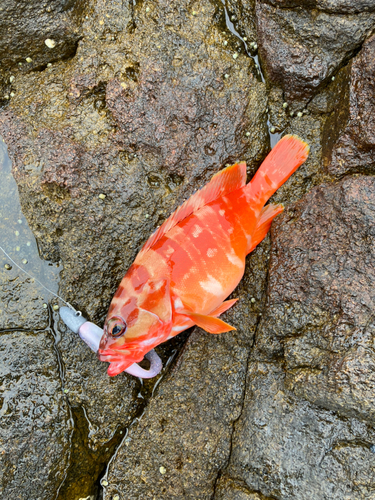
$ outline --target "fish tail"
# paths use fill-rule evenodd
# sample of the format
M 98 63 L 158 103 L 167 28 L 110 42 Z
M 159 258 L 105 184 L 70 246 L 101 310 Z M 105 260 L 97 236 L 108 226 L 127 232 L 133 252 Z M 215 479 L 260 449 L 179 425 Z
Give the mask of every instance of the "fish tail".
M 275 192 L 297 169 L 307 159 L 309 152 L 309 145 L 295 135 L 286 135 L 278 142 L 265 159 L 247 187 L 251 194 L 252 199 L 258 199 L 262 207 Z

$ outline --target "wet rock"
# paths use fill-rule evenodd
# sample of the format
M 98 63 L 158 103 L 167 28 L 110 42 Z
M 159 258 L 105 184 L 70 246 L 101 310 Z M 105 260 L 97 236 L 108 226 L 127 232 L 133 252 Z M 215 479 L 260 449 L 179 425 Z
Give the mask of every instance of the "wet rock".
M 241 417 L 237 424 L 233 440 L 233 452 L 227 473 L 237 479 L 243 479 L 250 491 L 259 492 L 261 499 L 300 499 L 304 498 L 342 500 L 340 499 L 356 500 L 370 498 L 374 487 L 373 469 L 375 465 L 375 456 L 370 449 L 375 438 L 374 429 L 355 419 L 341 418 L 332 412 L 324 410 L 298 398 L 287 390 L 284 383 L 285 375 L 280 364 L 251 361 L 249 369 L 245 402 Z
M 226 14 L 226 19 L 222 21 L 224 27 L 224 21 L 227 28 L 233 26 L 234 30 L 242 37 L 244 37 L 248 40 L 245 40 L 248 50 L 252 53 L 256 53 L 251 44 L 256 43 L 257 37 L 256 33 L 255 14 L 255 0 L 243 0 L 240 2 L 233 0 L 229 0 L 225 2 Z M 241 48 L 242 50 L 242 43 Z
M 23 0 L 19 1 L 11 0 L 3 3 L 0 9 L 0 73 L 17 67 L 24 72 L 33 69 L 39 69 L 48 63 L 54 61 L 74 55 L 77 43 L 80 37 L 79 30 L 80 16 L 87 0 L 57 0 L 47 1 Z M 7 73 L 7 83 L 11 73 Z
M 20 192 L 23 210 L 36 236 L 43 257 L 63 264 L 60 293 L 89 319 L 102 324 L 113 293 L 141 245 L 156 227 L 188 196 L 227 163 L 245 159 L 252 171 L 267 151 L 266 88 L 258 79 L 253 61 L 243 54 L 233 59 L 233 48 L 222 44 L 228 37 L 218 24 L 216 7 L 207 1 L 193 7 L 189 3 L 151 2 L 136 5 L 118 0 L 110 3 L 97 0 L 82 27 L 83 38 L 74 58 L 54 63 L 43 71 L 18 75 L 14 82 L 15 94 L 0 115 L 0 132 L 8 146 Z M 211 493 L 217 472 L 229 457 L 231 426 L 239 411 L 248 350 L 256 326 L 259 303 L 252 304 L 246 291 L 243 308 L 229 313 L 228 318 L 246 317 L 239 324 L 242 331 L 232 349 L 232 335 L 221 341 L 207 335 L 200 348 L 192 349 L 186 371 L 191 377 L 176 373 L 176 395 L 184 384 L 187 388 L 196 413 L 201 410 L 199 393 L 208 414 L 195 421 L 188 432 L 192 439 L 198 436 L 202 451 L 206 444 L 218 447 L 216 463 L 208 452 L 199 459 L 202 469 L 198 483 Z M 75 412 L 84 411 L 89 435 L 85 445 L 97 453 L 107 448 L 107 443 L 118 430 L 126 427 L 144 402 L 136 398 L 138 381 L 125 374 L 110 380 L 105 373 L 107 364 L 100 363 L 75 334 L 66 331 L 55 317 L 53 327 L 61 339 L 58 344 L 64 368 L 67 397 Z M 253 293 L 262 298 L 266 274 L 264 265 L 260 263 L 252 270 L 257 282 Z M 182 413 L 175 405 L 176 419 L 169 424 L 176 433 Z M 171 403 L 166 397 L 153 405 L 166 412 Z M 69 500 L 79 494 L 78 489 L 65 487 Z M 217 377 L 211 388 L 206 386 L 206 368 L 210 379 Z M 193 466 L 185 454 L 187 470 L 186 483 Z M 213 431 L 208 444 L 204 433 L 210 425 Z M 73 470 L 67 481 L 80 483 Z M 212 387 L 222 392 L 216 404 Z M 166 383 L 159 388 L 166 394 L 170 391 Z M 161 462 L 154 477 L 159 478 Z M 171 441 L 169 447 L 171 454 L 175 447 Z M 197 375 L 195 365 L 202 363 Z
M 266 75 L 271 82 L 279 85 L 283 88 L 285 99 L 293 109 L 297 109 L 307 103 L 319 88 L 327 84 L 334 73 L 344 65 L 361 45 L 375 23 L 374 14 L 364 10 L 360 12 L 342 14 L 345 10 L 337 12 L 333 10 L 325 12 L 313 9 L 314 5 L 303 2 L 303 7 L 293 9 L 302 2 L 276 2 L 272 5 L 268 3 L 257 2 L 256 10 L 259 51 Z M 277 8 L 276 5 L 287 8 Z M 319 9 L 321 5 L 315 5 Z
M 214 500 L 263 500 L 266 498 L 262 495 L 248 489 L 245 483 L 241 481 L 235 480 L 231 478 L 224 475 L 218 481 L 216 485 Z
M 375 4 L 374 0 L 357 0 L 355 3 L 351 0 L 261 0 L 265 3 L 268 3 L 277 7 L 288 8 L 302 7 L 303 8 L 313 8 L 328 12 L 343 14 L 350 13 L 371 12 L 375 10 Z
M 32 329 L 44 329 L 48 327 L 49 319 L 48 311 L 43 308 L 43 300 L 31 279 L 23 276 L 13 270 L 7 271 L 3 266 L 0 270 L 0 283 L 2 283 L 0 290 L 0 330 L 26 327 Z M 1 258 L 1 262 L 7 262 L 6 258 Z M 22 296 L 27 300 L 20 300 Z
M 117 430 L 126 428 L 132 420 L 140 402 L 137 398 L 137 392 L 139 392 L 139 383 L 137 379 L 126 374 L 114 380 L 109 377 L 106 372 L 108 365 L 98 361 L 92 351 L 86 346 L 82 347 L 80 338 L 69 330 L 59 322 L 59 331 L 62 336 L 62 340 L 59 346 L 65 367 L 65 387 L 69 403 L 73 409 L 81 408 L 84 413 L 89 431 L 87 443 L 91 450 L 96 451 L 105 445 L 113 436 Z
M 211 499 L 215 490 L 216 479 L 219 471 L 226 467 L 230 454 L 233 423 L 241 413 L 248 355 L 259 318 L 259 312 L 263 309 L 269 247 L 268 237 L 251 255 L 244 278 L 232 295 L 239 298 L 239 303 L 225 314 L 224 320 L 236 326 L 237 331 L 219 335 L 210 335 L 196 328 L 192 333 L 170 374 L 161 381 L 141 418 L 133 424 L 110 464 L 105 479 L 109 484 L 105 489 L 105 495 L 112 499 L 117 493 L 122 498 L 166 498 L 170 499 L 191 498 Z
M 372 471 L 374 464 L 373 444 L 375 439 L 373 424 L 374 365 L 372 316 L 374 296 L 372 289 L 374 265 L 372 238 L 375 212 L 374 195 L 374 179 L 370 177 L 356 177 L 315 188 L 297 203 L 291 206 L 275 221 L 272 231 L 272 251 L 268 282 L 268 300 L 255 336 L 255 348 L 250 357 L 245 399 L 241 416 L 235 426 L 230 463 L 217 487 L 217 497 L 235 495 L 236 483 L 243 496 L 254 492 L 262 498 L 293 499 L 307 498 L 322 499 L 364 499 L 370 497 L 375 486 Z
M 21 498 L 46 499 L 54 498 L 59 487 L 63 480 L 68 463 L 70 439 L 72 430 L 70 423 L 70 412 L 63 393 L 59 371 L 59 365 L 51 330 L 36 331 L 14 330 L 10 331 L 2 330 L 0 334 L 0 354 L 1 358 L 0 375 L 1 407 L 0 448 L 0 498 Z
M 269 120 L 273 127 L 279 132 L 283 132 L 289 124 L 290 118 L 289 109 L 282 106 L 285 102 L 283 96 L 283 90 L 279 87 L 272 87 L 269 92 L 268 97 Z
M 0 413 L 1 420 L 0 439 L 0 498 L 29 498 L 48 499 L 53 497 L 64 479 L 69 457 L 72 430 L 70 409 L 63 394 L 63 378 L 61 360 L 55 344 L 55 332 L 50 328 L 51 312 L 46 303 L 50 294 L 24 273 L 1 252 L 0 261 Z M 10 166 L 4 145 L 0 136 L 0 168 L 1 174 L 0 197 L 0 223 L 1 245 L 24 267 L 31 266 L 33 274 L 55 289 L 58 270 L 39 258 L 36 243 L 20 209 L 16 184 L 10 173 Z M 27 255 L 27 265 L 21 262 Z
M 269 282 L 269 304 L 260 326 L 257 344 L 261 358 L 271 360 L 281 356 L 284 361 L 287 387 L 300 397 L 328 410 L 335 410 L 340 416 L 353 417 L 372 423 L 374 416 L 374 396 L 375 390 L 374 367 L 375 359 L 373 348 L 374 329 L 373 314 L 375 297 L 373 292 L 374 270 L 374 257 L 373 238 L 375 213 L 374 194 L 375 182 L 372 177 L 347 178 L 337 184 L 320 186 L 278 218 L 273 229 L 274 250 L 271 259 Z
M 347 173 L 373 173 L 375 165 L 375 136 L 374 132 L 375 122 L 374 115 L 375 107 L 374 86 L 375 66 L 374 62 L 375 52 L 375 36 L 371 36 L 363 46 L 362 50 L 345 69 L 345 80 L 337 90 L 335 98 L 336 102 L 335 111 L 326 122 L 324 133 L 324 139 L 325 147 L 323 152 L 326 167 L 332 175 L 341 176 Z
M 155 496 L 170 499 L 193 498 L 212 499 L 214 484 L 218 471 L 225 466 L 229 457 L 232 423 L 240 415 L 244 377 L 246 369 L 247 349 L 239 346 L 231 335 L 210 336 L 197 329 L 192 335 L 180 361 L 179 368 L 164 380 L 135 429 L 131 429 L 110 466 L 107 480 L 109 484 L 105 494 L 111 498 L 117 493 L 122 498 L 151 498 Z

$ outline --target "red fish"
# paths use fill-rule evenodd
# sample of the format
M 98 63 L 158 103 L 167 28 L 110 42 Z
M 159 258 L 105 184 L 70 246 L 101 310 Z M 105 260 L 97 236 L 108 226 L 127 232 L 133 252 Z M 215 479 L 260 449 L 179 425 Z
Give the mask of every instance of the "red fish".
M 275 216 L 284 210 L 282 205 L 265 204 L 274 193 L 307 158 L 309 150 L 308 145 L 296 136 L 287 135 L 280 140 L 264 161 L 250 183 L 246 184 L 246 163 L 231 165 L 214 175 L 210 182 L 181 205 L 157 230 L 144 245 L 121 282 L 112 300 L 105 323 L 98 353 L 99 360 L 109 361 L 108 375 L 115 376 L 141 360 L 153 348 L 194 325 L 198 325 L 207 332 L 216 334 L 236 329 L 219 318 L 238 299 L 224 300 L 235 289 L 243 276 L 246 257 L 265 237 Z

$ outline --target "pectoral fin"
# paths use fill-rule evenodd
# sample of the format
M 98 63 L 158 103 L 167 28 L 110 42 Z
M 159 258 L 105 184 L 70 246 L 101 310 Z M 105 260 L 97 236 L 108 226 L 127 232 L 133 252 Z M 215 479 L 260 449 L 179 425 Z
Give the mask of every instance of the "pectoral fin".
M 209 315 L 204 315 L 187 311 L 179 311 L 179 313 L 187 317 L 192 320 L 195 324 L 206 331 L 210 333 L 217 334 L 227 332 L 237 329 L 216 317 Z

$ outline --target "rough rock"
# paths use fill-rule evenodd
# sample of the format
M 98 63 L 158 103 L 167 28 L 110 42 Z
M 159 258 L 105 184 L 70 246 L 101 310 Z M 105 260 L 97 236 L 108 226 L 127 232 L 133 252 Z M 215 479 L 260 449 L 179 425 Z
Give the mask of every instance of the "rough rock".
M 238 345 L 231 335 L 210 336 L 197 329 L 189 339 L 188 347 L 184 351 L 179 368 L 164 380 L 154 396 L 137 426 L 129 432 L 110 466 L 107 479 L 109 486 L 105 490 L 106 497 L 111 498 L 117 493 L 122 498 L 133 500 L 141 498 L 166 498 L 170 499 L 193 498 L 207 499 L 212 498 L 214 484 L 219 470 L 225 466 L 229 457 L 232 423 L 240 414 L 243 387 L 247 361 L 247 349 Z
M 25 275 L 1 252 L 0 261 L 0 413 L 1 420 L 0 435 L 0 498 L 52 498 L 64 479 L 68 462 L 72 429 L 70 409 L 63 392 L 63 378 L 61 363 L 56 345 L 55 333 L 50 327 L 50 312 L 43 306 L 49 293 L 39 288 L 33 280 Z M 56 269 L 39 258 L 36 243 L 20 208 L 16 184 L 10 172 L 10 165 L 4 144 L 0 137 L 0 170 L 1 174 L 0 197 L 0 224 L 1 244 L 17 261 L 26 256 L 37 278 L 48 281 L 52 289 L 56 283 Z
M 50 1 L 22 0 L 8 0 L 1 3 L 0 12 L 0 73 L 13 68 L 17 65 L 23 72 L 42 68 L 48 63 L 74 55 L 77 43 L 80 37 L 78 29 L 83 8 L 87 2 L 83 0 L 54 0 Z M 54 43 L 49 43 L 50 47 L 44 42 L 49 39 Z M 31 58 L 30 62 L 26 62 L 26 58 Z
M 347 173 L 373 173 L 375 166 L 375 91 L 374 87 L 375 67 L 375 36 L 371 36 L 363 46 L 361 51 L 345 69 L 345 81 L 336 93 L 334 111 L 326 122 L 323 139 L 325 146 L 323 151 L 326 168 L 331 175 L 341 176 Z
M 215 491 L 214 500 L 265 500 L 264 496 L 256 492 L 250 490 L 243 481 L 235 480 L 225 475 L 221 476 L 216 484 Z
M 2 498 L 52 498 L 63 480 L 68 463 L 71 430 L 69 407 L 64 396 L 57 352 L 54 343 L 53 331 L 49 330 L 24 330 L 24 322 L 15 328 L 0 330 L 0 340 L 1 365 L 0 374 L 1 408 L 0 451 L 0 494 Z M 18 301 L 20 307 L 28 302 L 29 298 L 26 291 Z M 8 297 L 13 295 L 14 291 L 10 291 Z M 3 298 L 7 298 L 3 289 Z M 44 327 L 43 320 L 39 326 Z
M 230 463 L 224 476 L 244 483 L 249 490 L 269 498 L 286 499 L 312 498 L 317 499 L 371 499 L 375 486 L 373 470 L 375 464 L 373 419 L 374 395 L 374 335 L 373 314 L 375 297 L 373 293 L 374 265 L 373 232 L 375 212 L 374 181 L 372 177 L 346 178 L 338 184 L 321 185 L 315 188 L 276 219 L 272 229 L 272 246 L 266 307 L 256 332 L 255 347 L 250 358 L 246 394 L 241 416 L 235 426 Z
M 188 2 L 176 4 L 164 1 L 134 5 L 119 0 L 108 4 L 97 0 L 83 23 L 81 40 L 74 58 L 54 63 L 42 71 L 25 74 L 19 71 L 14 81 L 14 95 L 0 115 L 0 132 L 8 146 L 21 196 L 22 208 L 38 240 L 41 255 L 63 265 L 60 294 L 92 320 L 101 324 L 117 285 L 143 242 L 174 208 L 222 167 L 239 159 L 246 160 L 252 172 L 267 151 L 266 102 L 266 87 L 257 77 L 253 61 L 245 55 L 233 58 L 237 38 L 217 24 L 217 8 L 207 1 L 193 6 Z M 78 421 L 82 420 L 85 428 L 77 428 L 72 441 L 83 431 L 90 433 L 84 444 L 93 453 L 105 452 L 109 440 L 129 423 L 144 402 L 137 398 L 138 381 L 125 374 L 110 380 L 105 373 L 106 364 L 100 363 L 79 338 L 66 330 L 55 316 L 53 326 L 59 340 L 58 346 L 64 368 L 66 397 Z M 231 428 L 230 390 L 222 386 L 223 397 L 217 405 L 221 412 L 228 411 L 222 433 L 224 439 L 218 452 L 218 467 L 211 463 L 207 454 L 202 459 L 203 469 L 208 471 L 211 488 L 217 470 L 229 457 Z M 233 412 L 237 415 L 249 346 L 257 319 L 257 309 L 246 295 L 244 307 L 251 309 L 249 328 L 243 328 L 243 344 L 238 349 L 241 369 L 227 383 L 237 386 Z M 74 488 L 74 484 L 81 486 L 87 474 L 86 464 L 82 476 L 71 466 L 86 458 L 78 453 L 72 460 L 66 483 L 61 490 L 68 499 L 90 494 L 84 489 Z M 223 353 L 223 361 L 216 361 L 215 371 L 223 364 L 237 363 L 232 354 L 225 354 L 223 346 L 209 338 L 205 341 L 214 352 Z M 213 411 L 206 417 L 215 429 L 220 429 L 220 416 Z M 203 374 L 189 382 L 192 396 L 205 378 Z M 263 281 L 258 280 L 260 297 L 264 289 L 265 269 L 261 265 Z M 213 398 L 207 387 L 207 398 Z
M 288 391 L 285 386 L 285 374 L 280 363 L 267 363 L 254 360 L 250 362 L 244 408 L 233 438 L 233 450 L 227 474 L 245 482 L 250 491 L 258 492 L 262 500 L 281 499 L 286 500 L 308 498 L 319 500 L 327 499 L 334 500 L 359 500 L 371 498 L 375 487 L 373 471 L 375 464 L 375 455 L 372 450 L 375 437 L 373 428 L 358 420 L 349 418 L 341 418 L 334 413 L 320 408 L 300 399 Z
M 259 318 L 259 312 L 263 309 L 269 247 L 268 237 L 251 255 L 244 278 L 232 295 L 239 298 L 239 303 L 225 314 L 225 320 L 236 327 L 237 331 L 219 335 L 211 335 L 197 328 L 191 335 L 170 374 L 161 381 L 140 420 L 133 424 L 110 464 L 105 479 L 110 485 L 104 489 L 105 498 L 112 498 L 116 495 L 131 500 L 140 498 L 173 499 L 190 498 L 211 499 L 214 493 L 217 474 L 227 466 L 230 454 L 233 423 L 241 414 L 248 355 Z
M 32 498 L 53 499 L 59 487 L 59 499 L 77 500 L 98 494 L 95 483 L 109 464 L 102 482 L 105 498 L 165 500 L 187 498 L 210 500 L 368 499 L 374 494 L 374 418 L 373 279 L 374 182 L 371 177 L 349 178 L 335 185 L 322 167 L 322 145 L 326 146 L 328 125 L 344 101 L 347 119 L 335 125 L 331 150 L 345 133 L 372 147 L 371 117 L 366 117 L 369 131 L 356 129 L 350 111 L 360 95 L 360 110 L 371 111 L 372 41 L 367 42 L 352 64 L 343 67 L 374 26 L 373 2 L 272 0 L 257 3 L 258 46 L 268 77 L 267 88 L 234 31 L 255 41 L 255 1 L 226 2 L 227 17 L 221 2 L 170 2 L 166 0 L 135 2 L 95 0 L 78 22 L 71 21 L 71 31 L 81 36 L 75 56 L 27 73 L 19 66 L 0 114 L 0 131 L 8 145 L 24 211 L 44 257 L 63 266 L 60 293 L 90 319 L 101 325 L 114 291 L 142 243 L 172 210 L 223 166 L 238 159 L 246 161 L 252 174 L 268 149 L 267 117 L 281 131 L 300 134 L 311 146 L 309 159 L 274 196 L 275 202 L 290 203 L 304 197 L 274 222 L 272 263 L 267 277 L 270 239 L 266 239 L 249 258 L 245 276 L 233 296 L 241 299 L 223 318 L 238 329 L 216 337 L 195 329 L 174 363 L 170 356 L 177 347 L 172 342 L 158 348 L 164 360 L 170 363 L 160 380 L 141 383 L 125 374 L 110 380 L 101 364 L 78 337 L 61 325 L 57 314 L 39 308 L 41 296 L 26 279 L 11 281 L 14 271 L 0 270 L 2 301 L 0 342 L 9 367 L 3 386 L 7 398 L 14 389 L 12 377 L 18 377 L 27 392 L 18 391 L 11 402 L 27 409 L 40 402 L 54 425 L 46 426 L 42 416 L 17 415 L 5 439 L 32 424 L 39 429 L 23 436 L 4 459 L 4 471 L 18 471 L 6 494 L 28 499 L 29 481 L 39 474 Z M 308 103 L 302 117 L 289 112 Z M 20 485 L 25 466 L 29 479 Z M 23 451 L 30 441 L 32 454 Z M 283 109 L 284 100 L 295 100 Z
M 245 40 L 248 50 L 253 53 L 256 53 L 250 44 L 256 41 L 256 28 L 254 11 L 255 12 L 255 0 L 242 0 L 240 3 L 235 0 L 229 0 L 225 2 L 225 11 L 222 13 L 225 14 L 225 20 L 222 20 L 223 27 L 229 25 L 231 29 L 239 34 L 242 38 L 244 37 L 248 40 Z M 240 44 L 239 50 L 244 51 L 244 46 Z
M 300 117 L 297 116 L 290 120 L 289 124 L 284 131 L 286 133 L 296 134 L 301 137 L 309 144 L 310 148 L 309 156 L 307 160 L 293 175 L 284 185 L 280 187 L 270 201 L 277 203 L 291 203 L 296 201 L 315 186 L 325 180 L 324 173 L 321 166 L 322 152 L 322 131 L 324 122 L 320 116 L 304 115 Z
M 274 249 L 271 260 L 268 307 L 260 326 L 259 337 L 259 349 L 284 356 L 288 386 L 298 395 L 322 407 L 336 411 L 341 415 L 373 421 L 374 393 L 373 312 L 375 297 L 373 292 L 374 266 L 374 251 L 372 243 L 375 213 L 374 182 L 373 177 L 358 177 L 344 180 L 337 184 L 323 185 L 313 190 L 303 200 L 285 212 L 275 224 L 273 233 Z
M 363 11 L 343 16 L 341 12 L 328 12 L 317 10 L 310 3 L 300 2 L 273 2 L 281 7 L 294 7 L 298 4 L 300 8 L 279 8 L 269 4 L 258 1 L 256 6 L 257 28 L 259 52 L 267 78 L 273 83 L 283 87 L 285 100 L 295 109 L 306 105 L 317 90 L 329 82 L 330 78 L 353 56 L 375 24 L 375 14 Z
M 286 8 L 293 8 L 297 7 L 317 9 L 323 11 L 341 14 L 348 14 L 364 12 L 371 12 L 375 11 L 375 4 L 374 0 L 357 0 L 354 2 L 351 0 L 261 0 L 265 3 L 268 3 L 277 7 Z
M 68 464 L 70 439 L 72 428 L 70 424 L 70 412 L 63 393 L 59 370 L 59 365 L 54 345 L 54 339 L 50 330 L 32 331 L 13 330 L 9 331 L 3 330 L 0 334 L 0 353 L 1 357 L 0 380 L 1 395 L 0 462 L 0 498 L 25 498 L 42 499 L 53 498 L 65 475 L 65 471 Z

